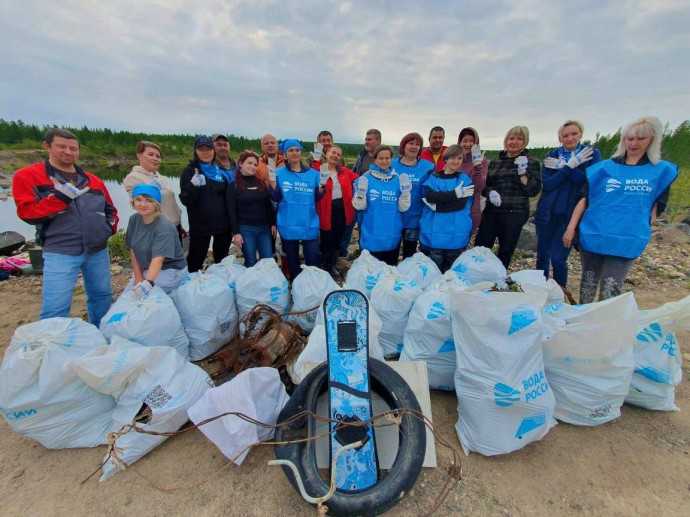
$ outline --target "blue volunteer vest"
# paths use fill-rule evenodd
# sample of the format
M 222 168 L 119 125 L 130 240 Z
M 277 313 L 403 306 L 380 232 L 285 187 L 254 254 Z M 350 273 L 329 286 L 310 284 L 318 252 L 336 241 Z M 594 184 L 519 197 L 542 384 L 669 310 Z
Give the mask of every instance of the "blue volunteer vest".
M 433 211 L 425 204 L 420 225 L 420 242 L 426 247 L 436 249 L 458 249 L 466 247 L 471 236 L 472 222 L 470 212 L 474 196 L 468 200 L 463 209 L 452 212 L 441 213 Z M 471 185 L 472 181 L 466 174 L 460 173 L 457 178 L 449 179 L 442 179 L 433 174 L 429 178 L 424 185 L 437 192 L 449 192 L 454 190 L 462 181 L 465 187 Z
M 319 184 L 319 173 L 315 170 L 310 168 L 305 172 L 296 173 L 282 166 L 276 172 L 276 183 L 282 194 L 282 200 L 278 203 L 277 220 L 277 226 L 282 238 L 288 240 L 310 240 L 318 238 L 319 232 L 319 221 L 316 209 L 315 192 Z
M 579 228 L 581 245 L 587 251 L 600 254 L 629 258 L 637 258 L 642 254 L 651 236 L 650 220 L 652 207 L 663 191 L 674 182 L 678 174 L 677 166 L 669 162 L 661 161 L 656 165 L 650 163 L 638 166 L 626 166 L 609 159 L 587 168 L 587 177 L 589 185 L 589 205 L 584 214 Z
M 388 181 L 383 181 L 367 173 L 368 182 L 367 201 L 367 208 L 363 211 L 360 223 L 360 247 L 371 252 L 388 251 L 397 247 L 402 236 L 402 220 L 398 205 L 398 200 L 400 193 L 400 187 L 398 175 L 394 176 Z
M 402 222 L 403 228 L 408 228 L 415 229 L 419 227 L 423 206 L 421 186 L 428 178 L 430 173 L 434 171 L 434 163 L 420 159 L 416 165 L 412 166 L 405 165 L 400 161 L 400 157 L 396 157 L 392 162 L 391 168 L 399 175 L 404 173 L 408 175 L 411 181 L 412 186 L 411 195 L 411 204 L 409 210 L 402 214 Z

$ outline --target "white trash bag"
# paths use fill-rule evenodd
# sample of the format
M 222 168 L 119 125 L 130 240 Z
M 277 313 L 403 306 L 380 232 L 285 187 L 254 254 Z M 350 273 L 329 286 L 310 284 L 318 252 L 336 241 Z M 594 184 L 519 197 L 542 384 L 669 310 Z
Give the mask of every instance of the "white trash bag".
M 485 247 L 473 247 L 460 255 L 454 262 L 451 269 L 462 274 L 473 284 L 484 281 L 495 282 L 500 282 L 507 276 L 507 271 L 499 259 L 495 256 L 491 250 Z
M 87 447 L 94 447 L 106 442 L 111 426 L 111 417 L 115 403 L 115 399 L 95 391 L 78 378 L 72 367 L 73 362 L 93 350 L 106 345 L 106 341 L 95 326 L 75 318 L 50 318 L 21 326 L 16 329 L 5 353 L 0 372 L 0 408 L 10 428 L 21 435 L 34 439 L 48 449 Z
M 681 352 L 676 335 L 676 331 L 690 331 L 690 296 L 678 301 L 667 303 L 655 309 L 639 311 L 638 330 L 634 346 L 635 368 L 631 381 L 630 390 L 624 402 L 652 410 L 670 411 L 679 410 L 675 404 L 675 388 L 682 379 L 682 361 Z
M 173 293 L 172 297 L 189 340 L 189 360 L 196 361 L 206 358 L 229 342 L 238 320 L 234 294 L 228 283 L 221 276 L 208 275 L 196 272 L 191 274 Z
M 546 292 L 547 296 L 546 305 L 548 306 L 556 304 L 563 303 L 565 299 L 564 292 L 556 281 L 551 278 L 547 280 L 544 276 L 542 270 L 521 270 L 510 274 L 509 277 L 520 285 L 524 292 Z
M 464 452 L 475 451 L 487 456 L 510 453 L 544 437 L 556 423 L 554 418 L 555 398 L 545 374 L 541 348 L 541 336 L 542 328 L 541 311 L 546 295 L 506 292 L 467 291 L 452 290 L 450 296 L 451 320 L 457 355 L 457 367 L 455 378 L 459 419 L 455 427 Z
M 371 300 L 372 291 L 381 275 L 386 267 L 385 262 L 381 261 L 372 255 L 366 250 L 362 250 L 361 254 L 353 263 L 347 274 L 344 286 L 345 288 L 357 290 L 365 294 Z
M 563 305 L 555 310 L 548 306 L 543 312 L 543 350 L 546 373 L 557 400 L 556 419 L 573 424 L 592 426 L 611 421 L 620 416 L 620 409 L 628 393 L 635 363 L 633 349 L 638 321 L 638 312 L 633 293 L 626 293 L 600 302 L 577 306 Z
M 133 291 L 124 292 L 110 308 L 100 322 L 100 331 L 109 341 L 116 335 L 135 342 L 145 346 L 165 346 L 174 348 L 186 360 L 189 356 L 189 338 L 185 332 L 176 307 L 171 298 L 160 288 L 154 286 L 150 293 L 140 300 L 136 299 Z
M 264 304 L 273 308 L 280 314 L 288 311 L 290 304 L 290 296 L 287 280 L 273 258 L 260 259 L 254 266 L 247 268 L 245 273 L 238 278 L 236 282 L 237 304 L 238 315 L 241 318 L 259 304 Z
M 146 347 L 115 335 L 109 346 L 105 346 L 84 357 L 75 363 L 77 373 L 88 385 L 104 394 L 111 395 L 117 399 L 117 406 L 112 414 L 114 432 L 131 423 L 144 407 L 150 412 L 149 418 L 138 424 L 145 430 L 164 433 L 176 431 L 188 421 L 187 411 L 212 385 L 210 378 L 202 369 L 184 359 L 170 347 Z M 114 444 L 119 452 L 119 457 L 123 463 L 129 466 L 167 439 L 167 436 L 144 434 L 130 431 L 118 437 Z M 124 467 L 112 457 L 106 457 L 100 481 L 104 481 Z
M 399 361 L 425 361 L 427 365 L 428 379 L 430 388 L 445 391 L 454 391 L 454 376 L 456 368 L 456 354 L 451 322 L 449 290 L 453 289 L 464 290 L 469 286 L 450 269 L 437 281 L 432 284 L 415 302 L 410 312 L 403 339 L 403 347 Z
M 234 255 L 229 255 L 223 259 L 220 263 L 211 265 L 205 270 L 204 274 L 208 276 L 217 276 L 223 279 L 229 286 L 232 290 L 236 305 L 236 285 L 237 279 L 245 273 L 247 269 L 243 264 L 239 263 L 237 257 Z
M 385 358 L 397 358 L 403 347 L 403 337 L 409 314 L 413 304 L 418 297 L 422 295 L 423 291 L 415 282 L 400 275 L 394 267 L 387 266 L 373 290 L 371 297 L 371 304 L 383 322 L 383 326 L 379 335 L 379 341 L 382 346 Z
M 327 361 L 327 347 L 325 325 L 323 315 L 323 309 L 319 309 L 316 324 L 309 336 L 307 344 L 296 360 L 293 367 L 288 366 L 288 371 L 292 380 L 295 384 L 299 384 L 308 373 L 305 368 L 307 362 L 314 362 L 321 363 Z M 376 312 L 370 304 L 369 309 L 369 320 L 368 324 L 369 334 L 369 356 L 380 361 L 384 361 L 384 353 L 378 339 L 383 323 Z
M 191 421 L 197 424 L 207 419 L 229 412 L 237 412 L 266 424 L 275 424 L 283 407 L 290 398 L 285 389 L 277 369 L 269 367 L 260 367 L 244 371 L 225 384 L 208 390 L 187 412 Z M 253 444 L 273 438 L 276 429 L 259 426 L 246 421 L 235 415 L 226 415 L 198 428 L 227 458 L 233 460 L 237 465 L 241 465 L 249 451 L 248 447 Z
M 319 310 L 326 296 L 331 292 L 340 289 L 338 285 L 326 271 L 314 266 L 303 266 L 301 272 L 292 283 L 292 293 L 293 305 L 290 311 L 295 312 L 304 311 L 314 307 L 318 308 L 307 313 L 291 317 L 291 320 L 302 328 L 305 332 L 311 332 L 314 327 L 316 318 Z
M 405 277 L 415 282 L 424 290 L 430 285 L 436 281 L 441 279 L 442 273 L 436 264 L 431 259 L 421 252 L 417 252 L 412 256 L 405 259 L 396 266 L 401 276 Z
M 450 269 L 444 273 L 441 277 L 428 286 L 426 290 L 429 290 L 443 288 L 454 288 L 463 290 L 472 286 L 468 279 L 462 274 Z M 445 285 L 448 287 L 441 287 Z

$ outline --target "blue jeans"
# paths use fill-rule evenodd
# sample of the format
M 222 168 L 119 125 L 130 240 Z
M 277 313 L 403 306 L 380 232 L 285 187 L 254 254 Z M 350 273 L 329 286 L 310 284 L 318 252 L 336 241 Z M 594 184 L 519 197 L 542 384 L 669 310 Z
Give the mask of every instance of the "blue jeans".
M 92 254 L 83 253 L 75 256 L 57 253 L 43 252 L 43 258 L 44 262 L 42 307 L 40 319 L 55 317 L 69 317 L 73 292 L 78 278 L 78 274 L 81 270 L 87 301 L 87 309 L 90 322 L 98 327 L 101 319 L 107 312 L 110 306 L 113 294 L 111 284 L 109 252 L 105 249 Z
M 243 240 L 242 251 L 244 258 L 244 266 L 250 267 L 257 263 L 256 254 L 258 250 L 260 259 L 268 258 L 272 258 L 273 254 L 272 249 L 272 239 L 270 226 L 261 226 L 239 225 L 239 231 Z
M 306 266 L 320 266 L 319 242 L 317 238 L 311 240 L 282 240 L 281 242 L 283 251 L 286 253 L 290 274 L 291 281 L 294 282 L 295 279 L 301 272 L 299 256 L 299 244 L 302 243 L 303 253 Z
M 466 248 L 456 249 L 425 248 L 423 252 L 437 265 L 442 273 L 444 273 L 450 269 L 453 263 L 457 258 Z
M 565 216 L 552 215 L 548 223 L 536 225 L 537 239 L 537 250 L 536 269 L 544 271 L 544 275 L 548 280 L 551 267 L 553 265 L 553 278 L 561 287 L 567 287 L 568 267 L 567 261 L 571 248 L 563 247 L 562 238 L 568 222 Z

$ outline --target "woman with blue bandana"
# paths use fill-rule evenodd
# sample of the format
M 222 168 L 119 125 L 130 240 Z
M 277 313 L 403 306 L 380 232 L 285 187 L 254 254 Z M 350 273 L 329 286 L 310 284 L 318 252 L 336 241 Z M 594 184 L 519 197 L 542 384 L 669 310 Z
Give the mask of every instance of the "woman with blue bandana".
M 537 253 L 536 268 L 544 271 L 545 278 L 549 278 L 551 266 L 553 269 L 553 278 L 562 287 L 567 287 L 568 265 L 567 261 L 571 248 L 563 245 L 562 238 L 579 198 L 579 192 L 586 179 L 586 168 L 600 162 L 600 152 L 594 147 L 582 145 L 583 127 L 579 121 L 569 119 L 558 129 L 558 139 L 562 146 L 547 153 L 542 165 L 542 192 L 538 202 L 534 218 L 537 234 Z
M 328 172 L 321 173 L 303 164 L 301 158 L 303 147 L 297 139 L 287 139 L 281 143 L 279 147 L 286 157 L 286 164 L 276 170 L 269 165 L 270 197 L 278 205 L 277 218 L 277 227 L 280 235 L 282 248 L 287 257 L 291 282 L 300 274 L 299 245 L 302 244 L 305 264 L 309 266 L 319 266 L 320 260 L 318 236 L 320 226 L 315 203 L 323 196 L 329 176 Z
M 398 265 L 399 245 L 402 234 L 402 214 L 410 208 L 412 184 L 407 174 L 398 175 L 391 167 L 393 150 L 388 146 L 380 145 L 373 151 L 374 162 L 364 174 L 355 181 L 355 195 L 353 199 L 353 206 L 358 212 L 360 231 L 360 248 L 368 250 L 372 255 L 390 265 Z
M 222 169 L 214 162 L 215 154 L 213 143 L 208 136 L 198 136 L 194 142 L 194 154 L 188 165 L 184 170 L 180 179 L 180 200 L 188 210 L 190 244 L 187 260 L 190 273 L 201 269 L 206 258 L 211 240 L 213 237 L 213 257 L 216 264 L 228 255 L 232 237 L 230 218 L 230 195 L 229 184 L 233 179 L 230 172 Z
M 187 276 L 188 271 L 177 229 L 166 217 L 161 217 L 161 190 L 153 185 L 141 183 L 134 186 L 131 193 L 131 204 L 135 211 L 130 217 L 127 229 L 125 244 L 130 249 L 133 277 L 125 291 L 133 290 L 137 300 L 145 297 L 155 285 L 161 288 L 168 293 L 177 288 Z
M 678 166 L 661 159 L 661 143 L 663 135 L 663 126 L 657 117 L 645 116 L 629 124 L 622 130 L 619 144 L 611 159 L 605 160 L 586 169 L 586 179 L 581 190 L 581 198 L 578 202 L 563 237 L 563 246 L 570 247 L 575 237 L 575 230 L 579 229 L 579 248 L 582 265 L 582 276 L 580 286 L 580 304 L 593 302 L 598 288 L 600 301 L 619 295 L 626 277 L 636 258 L 642 254 L 651 237 L 651 225 L 659 214 L 665 210 L 670 194 L 670 186 L 678 178 Z

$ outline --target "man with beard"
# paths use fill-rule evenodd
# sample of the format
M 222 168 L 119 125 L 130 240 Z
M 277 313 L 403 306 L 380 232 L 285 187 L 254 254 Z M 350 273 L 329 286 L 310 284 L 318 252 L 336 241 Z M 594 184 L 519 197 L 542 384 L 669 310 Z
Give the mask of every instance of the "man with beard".
M 443 159 L 443 155 L 447 148 L 448 147 L 443 145 L 445 137 L 445 132 L 443 128 L 439 126 L 436 126 L 431 129 L 429 136 L 429 147 L 423 150 L 420 156 L 420 159 L 425 159 L 435 164 L 435 171 L 440 171 L 445 170 L 445 163 Z
M 229 172 L 231 177 L 236 168 L 236 164 L 230 155 L 231 148 L 227 136 L 220 134 L 214 134 L 212 137 L 215 153 L 215 163 L 222 169 Z

